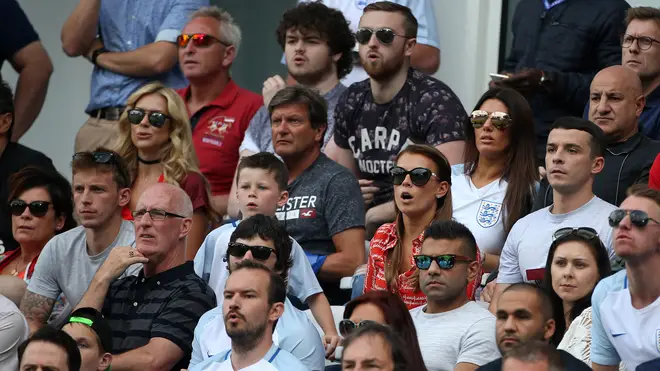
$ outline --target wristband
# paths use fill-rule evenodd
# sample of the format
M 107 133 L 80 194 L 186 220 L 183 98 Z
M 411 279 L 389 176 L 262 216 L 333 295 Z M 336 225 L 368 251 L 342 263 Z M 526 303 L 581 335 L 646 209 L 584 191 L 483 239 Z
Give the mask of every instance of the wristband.
M 98 66 L 97 61 L 98 56 L 101 54 L 108 52 L 108 50 L 103 47 L 102 47 L 93 51 L 92 55 L 90 59 L 91 63 L 95 65 L 96 66 Z

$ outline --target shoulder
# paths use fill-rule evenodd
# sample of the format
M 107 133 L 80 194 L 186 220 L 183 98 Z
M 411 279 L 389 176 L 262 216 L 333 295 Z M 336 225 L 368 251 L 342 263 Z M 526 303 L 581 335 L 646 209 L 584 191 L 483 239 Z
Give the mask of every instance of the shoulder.
M 41 152 L 30 148 L 19 143 L 10 143 L 11 150 L 9 151 L 13 157 L 17 159 L 21 162 L 23 166 L 35 165 L 50 168 L 54 168 L 53 165 L 52 160 L 47 156 Z
M 54 249 L 63 254 L 67 253 L 66 251 L 74 250 L 82 245 L 75 242 L 80 241 L 86 241 L 85 227 L 81 226 L 78 226 L 67 231 L 54 236 L 54 237 L 49 240 L 44 248 L 44 252 L 47 249 Z M 76 251 L 76 255 L 80 254 Z
M 502 358 L 499 358 L 478 368 L 477 367 L 477 371 L 499 371 L 501 370 Z
M 625 269 L 614 274 L 601 280 L 596 286 L 593 293 L 592 298 L 592 307 L 597 308 L 594 310 L 599 310 L 599 306 L 606 298 L 610 293 L 614 293 L 626 289 L 627 283 L 627 278 Z
M 548 213 L 550 206 L 548 206 L 531 213 L 518 220 L 513 226 L 509 235 L 510 237 L 513 232 L 519 234 L 525 231 L 529 226 L 534 224 L 541 220 L 543 220 Z
M 378 228 L 373 237 L 370 244 L 375 245 L 386 244 L 391 241 L 396 239 L 396 223 L 385 223 Z
M 599 211 L 600 212 L 604 213 L 608 213 L 612 211 L 617 209 L 617 207 L 603 200 L 596 196 L 594 196 L 594 199 L 592 204 L 591 205 L 592 208 Z
M 197 324 L 197 328 L 202 329 L 210 323 L 215 321 L 216 319 L 223 320 L 223 309 L 221 305 L 217 307 L 212 309 L 204 313 L 200 318 Z
M 202 188 L 205 189 L 206 187 L 206 180 L 203 175 L 194 171 L 189 171 L 186 175 L 181 181 L 180 184 L 181 188 L 188 192 L 189 190 Z
M 278 370 L 297 371 L 308 371 L 309 369 L 302 364 L 300 360 L 287 351 L 280 348 L 279 347 L 279 351 L 272 363 L 276 365 Z
M 465 306 L 463 311 L 463 315 L 469 318 L 473 323 L 482 322 L 495 322 L 495 316 L 486 308 L 474 301 L 469 301 Z
M 347 87 L 340 95 L 339 103 L 336 109 L 353 109 L 357 108 L 360 102 L 365 98 L 369 96 L 371 91 L 370 80 L 366 78 L 366 80 L 354 83 Z
M 579 371 L 588 370 L 592 369 L 583 361 L 577 358 L 568 352 L 564 350 L 559 349 L 558 351 L 562 362 L 566 370 Z
M 416 89 L 412 90 L 415 91 L 424 98 L 436 101 L 441 101 L 445 103 L 449 101 L 459 101 L 457 96 L 450 87 L 443 82 L 433 77 L 413 69 L 409 76 L 407 81 Z
M 321 153 L 319 158 L 315 164 L 312 170 L 319 173 L 322 173 L 326 179 L 330 178 L 331 181 L 346 180 L 351 180 L 357 182 L 357 178 L 352 174 L 350 170 L 334 161 L 325 155 L 326 154 Z

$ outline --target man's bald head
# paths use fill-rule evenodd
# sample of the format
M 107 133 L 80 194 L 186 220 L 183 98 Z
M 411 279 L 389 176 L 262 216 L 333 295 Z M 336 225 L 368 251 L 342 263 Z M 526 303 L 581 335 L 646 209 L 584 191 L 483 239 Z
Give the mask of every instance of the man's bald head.
M 155 208 L 161 208 L 167 211 L 187 217 L 192 217 L 193 212 L 193 208 L 191 200 L 184 190 L 177 186 L 167 183 L 156 183 L 145 190 L 139 199 L 137 209 L 145 207 L 148 209 Z M 157 201 L 160 205 L 156 206 L 152 205 L 153 201 Z
M 635 97 L 643 95 L 643 90 L 642 83 L 637 73 L 630 68 L 619 65 L 616 65 L 605 68 L 598 72 L 592 81 L 591 87 L 606 85 L 611 86 L 615 84 L 622 89 L 626 89 Z

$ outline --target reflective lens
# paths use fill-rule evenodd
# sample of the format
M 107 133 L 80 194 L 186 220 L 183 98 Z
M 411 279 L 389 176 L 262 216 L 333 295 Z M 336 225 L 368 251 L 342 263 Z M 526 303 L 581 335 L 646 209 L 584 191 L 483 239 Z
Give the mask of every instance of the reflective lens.
M 406 37 L 401 35 L 397 35 L 392 29 L 388 28 L 381 28 L 374 31 L 374 30 L 367 28 L 359 28 L 355 35 L 357 42 L 363 45 L 368 44 L 374 32 L 379 42 L 383 44 L 391 44 L 393 41 L 395 36 Z
M 170 117 L 160 112 L 152 111 L 154 112 L 148 112 L 140 108 L 133 108 L 128 111 L 127 115 L 128 121 L 132 124 L 137 125 L 141 123 L 144 117 L 144 116 L 148 114 L 148 122 L 153 126 L 157 128 L 161 128 Z
M 246 254 L 248 250 L 251 251 L 253 257 L 257 260 L 263 261 L 267 260 L 274 251 L 272 248 L 264 246 L 252 246 L 240 243 L 234 242 L 230 242 L 228 245 L 228 254 L 238 258 L 242 258 Z
M 391 169 L 391 173 L 392 179 L 394 185 L 401 185 L 404 181 L 407 175 L 410 175 L 411 181 L 414 185 L 419 186 L 423 186 L 428 183 L 428 182 L 432 176 L 439 180 L 436 174 L 433 173 L 430 169 L 419 167 L 408 171 L 398 166 Z
M 647 225 L 650 220 L 657 224 L 659 222 L 651 218 L 650 218 L 646 212 L 639 210 L 631 210 L 617 209 L 612 212 L 609 216 L 608 220 L 611 227 L 618 227 L 621 221 L 624 219 L 626 215 L 630 215 L 631 223 L 635 226 L 639 228 L 643 228 Z
M 362 326 L 363 326 L 371 324 L 377 324 L 377 322 L 368 320 L 360 321 L 360 322 L 356 324 L 356 323 L 349 319 L 343 319 L 339 324 L 339 328 L 340 334 L 343 338 L 347 336 L 354 330 Z
M 435 259 L 440 269 L 444 269 L 444 270 L 453 268 L 456 262 L 472 262 L 473 260 L 467 257 L 459 255 L 450 254 L 435 256 L 425 255 L 415 255 L 414 258 L 415 264 L 419 270 L 428 270 Z
M 198 33 L 199 34 L 182 34 L 177 37 L 177 45 L 181 48 L 185 48 L 191 40 L 195 47 L 204 48 L 210 46 L 213 42 L 217 42 L 226 46 L 228 46 L 231 44 L 225 43 L 214 37 L 210 35 Z
M 566 237 L 572 234 L 576 234 L 581 237 L 588 239 L 598 238 L 598 234 L 596 230 L 592 228 L 587 227 L 575 228 L 569 227 L 565 227 L 567 228 L 562 228 L 555 231 L 553 235 L 553 239 L 555 240 Z
M 510 126 L 511 122 L 511 118 L 507 113 L 501 112 L 493 112 L 489 114 L 487 111 L 481 110 L 476 110 L 471 113 L 470 120 L 473 128 L 480 128 L 484 126 L 489 117 L 491 118 L 491 122 L 494 127 L 500 130 L 505 129 Z
M 28 204 L 24 201 L 20 200 L 14 200 L 10 202 L 9 207 L 11 214 L 15 216 L 19 216 L 23 214 L 26 208 L 29 208 L 30 213 L 35 217 L 43 217 L 47 213 L 51 203 L 46 201 L 34 201 Z

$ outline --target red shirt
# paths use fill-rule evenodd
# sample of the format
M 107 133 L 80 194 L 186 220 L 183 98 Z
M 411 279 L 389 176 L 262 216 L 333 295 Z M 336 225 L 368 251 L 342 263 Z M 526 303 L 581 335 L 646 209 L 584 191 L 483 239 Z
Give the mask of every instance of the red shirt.
M 385 278 L 385 267 L 388 251 L 394 248 L 397 242 L 396 229 L 396 223 L 388 223 L 381 226 L 376 232 L 370 243 L 370 249 L 365 280 L 364 292 L 375 290 L 387 290 L 387 284 Z M 422 305 L 426 304 L 427 299 L 424 293 L 419 289 L 410 283 L 410 279 L 413 275 L 416 269 L 412 256 L 420 253 L 421 248 L 424 237 L 424 232 L 412 241 L 413 251 L 410 261 L 410 269 L 397 277 L 396 282 L 396 287 L 392 288 L 392 292 L 399 295 L 410 310 Z M 473 301 L 476 289 L 480 285 L 482 269 L 480 266 L 479 273 L 473 282 L 468 285 L 467 290 L 468 298 Z M 481 261 L 479 250 L 477 248 L 477 261 Z
M 1 271 L 11 264 L 16 259 L 21 255 L 21 248 L 0 254 L 0 271 Z M 38 259 L 39 255 L 36 255 L 33 259 L 28 265 L 24 271 L 17 272 L 16 276 L 22 279 L 27 281 L 31 278 Z
M 263 104 L 262 96 L 237 86 L 231 79 L 219 96 L 208 105 L 191 115 L 191 120 L 193 139 L 193 144 L 200 162 L 200 170 L 209 181 L 212 194 L 217 195 L 226 194 L 230 192 L 234 174 L 239 158 L 239 148 L 250 121 L 257 111 Z M 190 86 L 178 91 L 186 103 L 190 93 Z
M 660 153 L 655 159 L 650 170 L 649 179 L 649 188 L 657 190 L 660 190 Z

